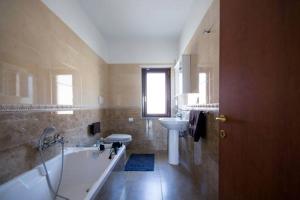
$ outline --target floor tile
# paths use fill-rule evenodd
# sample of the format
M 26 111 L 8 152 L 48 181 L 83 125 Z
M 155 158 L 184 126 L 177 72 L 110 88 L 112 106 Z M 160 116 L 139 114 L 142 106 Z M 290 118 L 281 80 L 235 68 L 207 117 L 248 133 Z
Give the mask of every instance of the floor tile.
M 206 195 L 207 191 L 207 184 L 205 184 L 199 179 L 203 178 L 199 174 L 192 170 L 188 170 L 182 165 L 175 166 L 168 164 L 168 155 L 166 151 L 160 151 L 156 152 L 141 152 L 144 153 L 155 153 L 155 167 L 154 171 L 138 172 L 114 171 L 102 188 L 98 195 L 97 200 L 198 200 L 215 199 L 213 195 L 211 199 Z M 132 152 L 127 152 L 128 157 Z

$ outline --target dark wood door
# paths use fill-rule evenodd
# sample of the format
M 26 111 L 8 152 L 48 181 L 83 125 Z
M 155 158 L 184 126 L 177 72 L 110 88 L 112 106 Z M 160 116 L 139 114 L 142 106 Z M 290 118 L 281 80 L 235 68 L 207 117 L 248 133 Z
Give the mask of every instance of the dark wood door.
M 220 140 L 220 178 L 219 193 L 220 199 L 234 200 L 239 199 L 244 200 L 253 199 L 257 200 L 294 199 L 300 199 L 300 30 L 300 1 L 294 0 L 220 0 L 220 7 L 220 105 L 220 113 L 227 116 L 228 121 L 220 124 L 220 129 L 226 131 L 226 137 Z

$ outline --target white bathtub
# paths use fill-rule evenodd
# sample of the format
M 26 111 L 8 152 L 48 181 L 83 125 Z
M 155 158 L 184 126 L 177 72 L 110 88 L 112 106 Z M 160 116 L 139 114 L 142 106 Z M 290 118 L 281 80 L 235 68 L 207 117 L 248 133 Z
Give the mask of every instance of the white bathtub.
M 113 156 L 112 160 L 108 159 L 110 148 L 101 153 L 95 147 L 83 148 L 65 148 L 64 167 L 62 182 L 58 194 L 66 197 L 72 200 L 85 200 L 94 199 L 113 169 L 116 164 L 124 154 L 125 150 L 124 144 L 119 150 L 117 155 Z M 46 181 L 46 176 L 43 175 L 42 165 L 40 165 L 35 168 L 20 175 L 0 186 L 0 200 L 7 200 L 28 199 L 32 200 L 52 200 L 52 197 Z M 47 167 L 52 184 L 56 188 L 59 176 L 61 164 L 61 155 L 59 155 L 46 162 Z

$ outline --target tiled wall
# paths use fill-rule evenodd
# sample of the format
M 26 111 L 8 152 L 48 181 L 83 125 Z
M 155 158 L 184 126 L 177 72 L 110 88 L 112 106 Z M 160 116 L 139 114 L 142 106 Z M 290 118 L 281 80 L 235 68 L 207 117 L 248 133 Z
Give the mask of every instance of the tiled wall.
M 68 142 L 67 146 L 92 143 L 99 137 L 117 132 L 133 134 L 133 141 L 129 148 L 140 151 L 167 150 L 167 130 L 161 127 L 157 120 L 151 120 L 149 129 L 146 120 L 141 118 L 141 74 L 139 65 L 107 65 L 102 59 L 97 56 L 60 20 L 38 0 L 21 1 L 16 0 L 0 1 L 0 84 L 0 104 L 18 104 L 23 103 L 37 105 L 56 104 L 54 79 L 55 75 L 68 73 L 73 75 L 74 99 L 74 104 L 79 106 L 84 105 L 99 107 L 98 102 L 98 96 L 104 97 L 104 102 L 99 109 L 83 110 L 76 110 L 70 115 L 60 115 L 55 112 L 24 112 L 0 113 L 0 184 L 40 163 L 35 144 L 42 130 L 49 125 L 55 125 Z M 194 169 L 195 175 L 204 174 L 199 171 L 207 172 L 205 176 L 213 192 L 218 186 L 216 178 L 218 156 L 217 149 L 217 124 L 212 121 L 214 113 L 209 118 L 209 131 L 208 138 L 202 142 L 203 155 L 202 164 Z M 181 138 L 181 145 L 182 163 L 189 167 L 193 160 L 187 156 L 195 155 L 193 143 L 190 137 Z M 96 121 L 102 121 L 102 135 L 89 136 L 87 132 L 87 125 Z M 193 51 L 198 48 L 191 48 L 196 59 L 192 60 L 193 66 L 199 66 L 201 50 Z M 49 158 L 58 152 L 58 148 L 46 152 Z M 191 42 L 190 47 L 201 46 L 199 42 Z M 128 122 L 128 117 L 134 117 L 134 122 Z M 15 80 L 18 73 L 19 81 Z M 32 86 L 28 79 L 32 79 Z M 205 180 L 202 176 L 198 180 Z
M 152 119 L 148 121 L 142 118 L 141 117 L 141 107 L 130 107 L 128 108 L 111 108 L 105 109 L 104 113 L 106 125 L 107 128 L 105 134 L 106 135 L 113 133 L 127 133 L 132 135 L 133 140 L 128 148 L 134 151 L 140 152 L 143 151 L 167 150 L 167 129 L 163 128 L 159 123 L 157 119 Z M 133 122 L 129 122 L 127 118 L 131 117 L 135 120 Z
M 141 73 L 141 69 L 140 65 L 134 64 L 110 64 L 108 69 L 109 71 L 108 83 L 109 91 L 108 89 L 109 97 L 109 107 L 116 108 L 136 107 L 140 107 L 142 103 L 141 98 L 142 100 L 142 86 Z
M 11 0 L 7 1 L 0 1 L 0 72 L 0 104 L 17 104 L 21 103 L 30 104 L 57 104 L 56 92 L 56 79 L 57 75 L 72 75 L 73 83 L 73 105 L 98 105 L 98 96 L 103 96 L 107 103 L 107 79 L 108 67 L 106 63 L 99 57 L 70 29 L 39 0 L 28 0 L 24 1 L 16 0 Z
M 218 124 L 215 120 L 215 117 L 220 113 L 216 110 L 210 110 L 207 114 L 207 132 L 205 140 L 201 138 L 199 142 L 194 142 L 193 138 L 188 135 L 180 138 L 180 159 L 181 164 L 188 170 L 189 170 L 193 177 L 198 177 L 194 179 L 199 181 L 201 188 L 198 189 L 210 199 L 218 199 L 218 191 L 219 155 L 219 141 L 218 132 L 219 128 Z
M 98 134 L 94 136 L 88 135 L 87 125 L 100 120 L 103 118 L 103 110 L 79 110 L 74 112 L 74 114 L 68 115 L 61 115 L 54 112 L 24 112 L 4 113 L 0 113 L 0 171 L 0 184 L 23 172 L 28 170 L 40 163 L 40 158 L 36 146 L 40 135 L 45 127 L 50 125 L 55 126 L 59 134 L 65 137 L 66 142 L 65 146 L 72 146 L 95 143 L 95 140 L 101 136 Z M 45 152 L 48 158 L 58 153 L 61 145 L 56 145 L 55 148 L 50 148 Z
M 199 92 L 198 86 L 199 84 L 198 74 L 201 72 L 208 73 L 208 103 L 219 103 L 219 51 L 220 25 L 219 27 L 220 21 L 219 0 L 214 0 L 211 5 L 196 31 L 192 39 L 185 50 L 185 54 L 191 55 L 191 92 L 195 93 Z M 206 31 L 210 31 L 209 33 Z
M 141 109 L 142 90 L 141 75 L 141 65 L 133 64 L 116 64 L 112 65 L 109 65 L 109 103 L 110 101 L 109 107 L 105 112 L 105 117 L 108 129 L 105 135 L 113 133 L 127 133 L 132 135 L 134 141 L 130 144 L 129 148 L 133 150 L 143 150 L 147 151 L 162 150 L 167 150 L 167 130 L 160 125 L 157 119 L 153 119 L 149 120 L 149 126 L 147 126 L 147 120 L 142 118 Z M 128 117 L 133 117 L 135 122 L 128 122 Z
M 68 142 L 65 146 L 70 146 L 93 143 L 101 135 L 89 136 L 87 130 L 87 125 L 93 122 L 103 120 L 103 111 L 101 107 L 105 107 L 107 102 L 107 88 L 108 65 L 100 58 L 39 0 L 2 0 L 0 4 L 0 102 L 2 110 L 4 104 L 10 104 L 17 108 L 21 104 L 31 104 L 37 111 L 27 111 L 17 112 L 0 112 L 0 184 L 40 163 L 36 143 L 43 129 L 53 124 Z M 73 114 L 59 114 L 54 111 L 49 112 L 44 105 L 57 105 L 55 76 L 65 74 L 73 75 L 73 103 L 77 108 L 84 107 L 84 109 L 75 110 Z M 48 158 L 58 153 L 56 148 L 51 148 L 46 151 Z M 98 101 L 99 96 L 104 97 L 104 103 L 99 106 Z M 85 109 L 91 106 L 94 109 Z M 102 124 L 104 130 L 106 124 Z
M 207 116 L 207 137 L 196 143 L 194 142 L 192 137 L 188 136 L 180 139 L 180 144 L 181 164 L 189 170 L 194 177 L 200 182 L 201 188 L 198 188 L 205 194 L 207 194 L 209 199 L 218 199 L 218 183 L 219 143 L 219 125 L 215 118 L 219 113 L 218 107 L 214 106 L 202 107 L 193 108 L 208 111 Z M 185 52 L 187 54 L 191 54 L 191 82 L 192 92 L 198 92 L 198 78 L 197 74 L 200 72 L 209 72 L 210 74 L 208 85 L 209 85 L 209 103 L 219 103 L 219 13 L 219 0 L 214 0 L 211 6 L 207 12 Z M 204 31 L 209 29 L 212 26 L 211 33 L 205 35 Z M 183 105 L 178 106 L 188 108 Z

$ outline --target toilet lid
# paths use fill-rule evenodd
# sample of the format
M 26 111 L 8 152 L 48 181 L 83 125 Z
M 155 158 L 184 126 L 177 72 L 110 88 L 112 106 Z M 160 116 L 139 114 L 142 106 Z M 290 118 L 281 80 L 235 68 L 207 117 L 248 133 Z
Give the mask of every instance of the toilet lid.
M 130 142 L 132 140 L 132 136 L 128 134 L 111 134 L 111 135 L 105 138 L 104 141 L 107 142 Z

